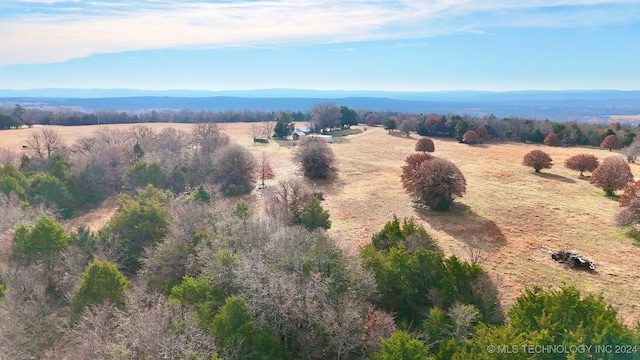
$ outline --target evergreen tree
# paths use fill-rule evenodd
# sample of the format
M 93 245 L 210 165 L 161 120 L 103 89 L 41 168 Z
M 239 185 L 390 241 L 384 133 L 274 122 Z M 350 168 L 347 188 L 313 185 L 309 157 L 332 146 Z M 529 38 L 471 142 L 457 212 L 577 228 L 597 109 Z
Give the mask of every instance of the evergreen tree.
M 299 217 L 299 222 L 302 226 L 311 231 L 317 228 L 329 229 L 331 226 L 331 222 L 329 219 L 329 212 L 323 209 L 318 198 L 312 195 L 306 202 L 304 207 L 301 211 Z
M 344 105 L 340 107 L 340 118 L 341 126 L 344 128 L 349 128 L 354 125 L 358 125 L 358 116 L 355 110 L 351 109 L 348 107 Z
M 167 233 L 170 217 L 166 207 L 169 197 L 165 194 L 149 185 L 140 192 L 137 199 L 124 194 L 119 200 L 119 208 L 107 225 L 104 232 L 115 235 L 127 249 L 125 264 L 129 271 L 136 271 L 139 267 L 139 257 L 145 247 L 156 243 L 164 238 Z
M 274 130 L 274 137 L 281 139 L 286 139 L 293 131 L 295 126 L 292 118 L 290 114 L 283 112 L 278 116 Z
M 380 345 L 380 350 L 373 354 L 371 358 L 373 360 L 427 360 L 434 359 L 429 354 L 424 344 L 418 340 L 413 338 L 403 331 L 398 331 L 389 338 L 381 340 Z
M 219 314 L 214 317 L 209 326 L 212 335 L 217 339 L 220 349 L 220 353 L 238 359 L 287 359 L 288 355 L 284 347 L 278 338 L 274 336 L 271 330 L 267 327 L 257 322 L 249 313 L 244 304 L 244 300 L 234 297 L 229 297 L 226 301 L 225 305 L 221 308 Z
M 71 302 L 72 314 L 72 319 L 78 315 L 88 306 L 102 304 L 106 302 L 110 302 L 118 308 L 123 310 L 126 300 L 126 292 L 130 286 L 130 283 L 114 264 L 106 261 L 95 261 L 89 264 L 82 277 L 80 287 L 73 297 Z
M 54 218 L 44 216 L 39 218 L 33 227 L 28 227 L 24 225 L 20 225 L 16 228 L 13 239 L 13 253 L 28 263 L 40 263 L 44 266 L 44 270 L 47 277 L 48 284 L 51 289 L 53 285 L 52 275 L 53 271 L 53 266 L 59 254 L 66 246 L 68 242 L 68 237 L 63 227 Z

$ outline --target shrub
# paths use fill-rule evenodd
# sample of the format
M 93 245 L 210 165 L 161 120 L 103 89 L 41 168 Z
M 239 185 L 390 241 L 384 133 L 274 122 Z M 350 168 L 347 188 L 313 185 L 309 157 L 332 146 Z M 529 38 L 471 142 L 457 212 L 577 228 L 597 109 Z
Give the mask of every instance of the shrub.
M 462 138 L 462 142 L 468 144 L 474 144 L 479 142 L 480 140 L 480 136 L 476 131 L 472 130 L 468 130 L 468 131 L 464 133 Z
M 598 160 L 595 156 L 588 154 L 578 154 L 566 159 L 565 163 L 565 167 L 572 170 L 579 171 L 582 178 L 584 170 L 585 171 L 593 172 L 597 168 L 599 164 Z
M 429 152 L 434 152 L 435 149 L 434 144 L 432 139 L 426 137 L 422 137 L 416 144 L 415 151 L 424 152 L 422 153 Z
M 617 157 L 608 157 L 593 171 L 590 179 L 590 183 L 603 189 L 607 196 L 613 196 L 615 191 L 623 189 L 629 182 L 633 181 L 633 176 L 629 165 L 623 158 Z
M 255 183 L 255 179 L 257 163 L 252 153 L 240 145 L 236 144 L 232 144 L 224 147 L 217 152 L 214 161 L 214 179 L 216 183 L 220 184 L 222 193 L 226 196 L 234 196 L 246 194 L 251 192 Z
M 297 146 L 297 150 L 294 155 L 294 159 L 301 167 L 306 177 L 312 179 L 322 179 L 330 177 L 335 171 L 333 167 L 335 162 L 335 157 L 333 152 L 325 140 L 311 136 L 307 136 L 298 141 Z
M 429 308 L 436 306 L 442 309 L 448 309 L 457 302 L 468 304 L 473 304 L 477 299 L 474 292 L 474 284 L 480 277 L 483 271 L 479 266 L 459 260 L 454 256 L 447 258 L 440 253 L 424 249 L 419 249 L 410 254 L 402 244 L 392 248 L 387 252 L 378 251 L 370 245 L 362 247 L 362 254 L 368 267 L 372 270 L 376 279 L 377 288 L 380 293 L 380 306 L 385 310 L 396 314 L 399 323 L 406 325 L 424 320 Z
M 552 160 L 550 156 L 546 153 L 540 150 L 533 150 L 525 155 L 522 165 L 527 166 L 534 168 L 535 172 L 539 173 L 541 169 L 546 168 L 552 168 Z
M 407 164 L 409 175 L 405 176 L 404 170 L 402 179 L 405 190 L 412 195 L 414 202 L 430 207 L 433 210 L 448 210 L 455 198 L 463 196 L 466 190 L 466 180 L 458 168 L 450 160 L 434 158 L 434 159 L 421 162 L 419 166 L 415 172 L 411 173 L 410 164 Z
M 544 140 L 544 143 L 550 146 L 556 146 L 560 145 L 561 141 L 557 134 L 552 132 L 547 135 Z

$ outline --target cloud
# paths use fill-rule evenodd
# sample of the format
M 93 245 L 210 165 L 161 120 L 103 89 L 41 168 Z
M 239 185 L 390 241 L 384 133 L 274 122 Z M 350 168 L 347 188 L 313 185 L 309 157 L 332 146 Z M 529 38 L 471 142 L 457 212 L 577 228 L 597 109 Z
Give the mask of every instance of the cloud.
M 0 59 L 0 65 L 14 64 L 59 62 L 100 53 L 113 53 L 136 50 L 229 47 L 233 46 L 274 47 L 353 42 L 389 39 L 409 40 L 454 33 L 484 33 L 494 27 L 588 27 L 633 21 L 640 18 L 640 7 L 635 0 L 566 0 L 548 1 L 536 0 L 524 2 L 519 0 L 398 0 L 394 1 L 366 0 L 343 1 L 337 0 L 232 0 L 212 2 L 201 0 L 133 0 L 129 1 L 33 0 L 4 0 L 0 5 Z

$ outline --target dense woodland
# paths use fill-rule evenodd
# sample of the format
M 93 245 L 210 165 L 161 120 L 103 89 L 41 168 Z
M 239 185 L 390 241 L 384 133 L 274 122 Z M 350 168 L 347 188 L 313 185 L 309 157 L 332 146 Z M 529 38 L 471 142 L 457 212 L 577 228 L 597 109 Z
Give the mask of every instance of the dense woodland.
M 445 255 L 434 238 L 412 219 L 391 218 L 356 256 L 345 256 L 326 230 L 331 226 L 330 214 L 322 208 L 321 197 L 308 189 L 317 178 L 331 180 L 337 169 L 329 146 L 313 137 L 300 141 L 292 154 L 304 176 L 273 180 L 263 188 L 265 202 L 259 211 L 247 200 L 257 183 L 274 177 L 267 158 L 257 159 L 247 150 L 231 141 L 212 120 L 215 113 L 182 112 L 210 116 L 209 122 L 194 124 L 191 133 L 168 128 L 158 133 L 141 124 L 122 132 L 103 128 L 71 145 L 64 145 L 50 127 L 35 132 L 28 145 L 28 154 L 18 158 L 4 151 L 0 173 L 0 358 L 109 359 L 562 359 L 639 359 L 640 327 L 633 329 L 622 324 L 615 309 L 596 296 L 582 294 L 569 284 L 559 289 L 532 288 L 525 291 L 510 310 L 501 309 L 495 282 L 477 263 Z M 608 128 L 527 120 L 369 113 L 324 104 L 301 116 L 311 119 L 319 131 L 351 126 L 356 121 L 435 136 L 457 137 L 473 129 L 481 137 L 535 141 L 524 134 L 556 133 L 562 140 L 578 142 L 578 133 L 601 144 Z M 402 184 L 418 203 L 443 211 L 464 191 L 464 177 L 451 162 L 428 155 L 434 145 L 425 140 L 403 169 Z M 67 231 L 62 221 L 117 194 L 119 208 L 105 226 L 95 233 L 83 226 Z M 274 128 L 255 130 L 263 134 L 287 134 L 298 113 L 273 116 Z M 423 181 L 445 170 L 443 181 L 455 178 L 444 198 Z M 41 123 L 17 106 L 4 116 L 19 122 Z M 627 129 L 614 124 L 609 130 L 623 138 Z M 575 346 L 608 346 L 598 353 Z M 69 125 L 63 119 L 55 112 L 55 123 Z M 134 115 L 141 119 L 151 113 Z

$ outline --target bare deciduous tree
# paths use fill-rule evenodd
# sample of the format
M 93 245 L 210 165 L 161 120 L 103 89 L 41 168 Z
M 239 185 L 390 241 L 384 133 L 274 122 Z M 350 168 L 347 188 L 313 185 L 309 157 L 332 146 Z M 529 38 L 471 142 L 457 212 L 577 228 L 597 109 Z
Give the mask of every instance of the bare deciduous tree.
M 144 125 L 137 125 L 130 128 L 129 131 L 133 144 L 138 143 L 144 151 L 145 153 L 153 151 L 156 149 L 157 142 L 158 138 L 157 133 L 154 129 L 148 126 Z
M 417 123 L 417 119 L 413 117 L 412 118 L 406 119 L 401 122 L 399 128 L 408 138 L 411 132 L 416 130 Z
M 263 133 L 264 137 L 269 138 L 271 138 L 271 136 L 274 132 L 275 122 L 271 120 L 268 120 L 262 123 L 263 127 Z
M 57 132 L 51 129 L 42 129 L 33 133 L 31 137 L 26 141 L 29 149 L 34 155 L 41 159 L 49 158 L 56 152 L 61 149 L 64 145 L 59 137 Z
M 273 169 L 265 153 L 262 153 L 261 157 L 258 162 L 258 167 L 257 171 L 258 177 L 261 181 L 261 188 L 265 186 L 265 180 L 269 180 L 274 178 L 275 176 Z
M 13 359 L 36 358 L 48 358 L 46 353 L 60 336 L 60 332 L 62 328 L 59 317 L 56 313 L 57 309 L 56 305 L 51 301 L 46 289 L 47 285 L 44 277 L 40 271 L 30 268 L 20 268 L 10 269 L 2 274 L 3 281 L 7 286 L 7 291 L 0 305 L 0 340 L 2 356 Z
M 335 104 L 330 102 L 315 104 L 310 111 L 312 116 L 311 121 L 317 129 L 323 130 L 329 128 L 336 128 L 340 126 L 340 120 L 341 116 L 339 107 Z
M 334 163 L 336 161 L 334 153 L 325 140 L 317 137 L 306 136 L 297 142 L 297 148 L 294 154 L 294 160 L 299 164 L 303 171 L 305 176 L 311 179 L 322 179 L 327 178 L 335 173 Z
M 637 157 L 640 153 L 640 143 L 639 141 L 635 141 L 630 144 L 630 145 L 622 149 L 623 154 L 625 154 L 629 163 L 635 163 Z
M 192 130 L 191 137 L 191 145 L 201 153 L 210 156 L 219 148 L 228 144 L 229 140 L 228 136 L 224 133 L 216 123 L 201 123 L 199 124 L 195 124 Z
M 0 151 L 0 166 L 4 166 L 5 165 L 10 164 L 14 166 L 18 166 L 19 164 L 19 158 L 17 154 L 11 150 L 7 148 L 1 148 Z
M 265 196 L 265 209 L 267 214 L 274 219 L 290 224 L 295 223 L 297 212 L 301 210 L 311 193 L 301 180 L 293 178 L 280 181 L 275 185 L 266 189 Z
M 176 309 L 165 306 L 165 299 L 158 295 L 134 292 L 125 312 L 109 304 L 99 305 L 86 310 L 72 329 L 68 330 L 58 345 L 57 353 L 59 358 L 78 359 L 133 358 L 164 359 L 191 358 L 211 358 L 215 351 L 214 340 L 197 325 L 192 315 L 179 315 Z

